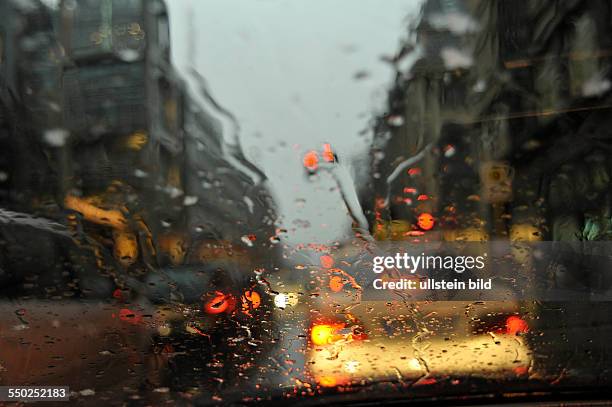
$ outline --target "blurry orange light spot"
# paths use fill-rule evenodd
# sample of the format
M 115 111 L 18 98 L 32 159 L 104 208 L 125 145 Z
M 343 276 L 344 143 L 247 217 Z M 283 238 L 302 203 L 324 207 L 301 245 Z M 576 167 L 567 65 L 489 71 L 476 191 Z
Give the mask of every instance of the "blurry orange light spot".
M 244 295 L 244 299 L 249 302 L 253 309 L 255 309 L 259 307 L 261 303 L 261 298 L 259 294 L 255 291 L 248 290 L 250 291 L 246 291 Z
M 405 193 L 417 194 L 415 193 L 417 192 L 416 188 L 406 187 L 403 189 L 404 194 Z
M 332 292 L 339 292 L 343 289 L 344 285 L 344 281 L 341 277 L 337 276 L 331 276 L 329 282 L 329 286 Z
M 408 174 L 411 176 L 415 176 L 421 174 L 421 169 L 419 168 L 411 168 L 408 170 Z
M 319 324 L 313 326 L 311 332 L 311 339 L 314 344 L 320 346 L 329 344 L 334 341 L 335 333 L 339 327 L 326 324 Z
M 511 335 L 515 335 L 518 333 L 524 333 L 528 332 L 528 323 L 521 318 L 517 316 L 509 316 L 506 321 L 506 333 Z
M 423 230 L 431 230 L 433 227 L 435 222 L 433 216 L 430 214 L 425 212 L 419 215 L 417 221 L 417 225 Z
M 326 268 L 330 268 L 333 267 L 334 264 L 334 260 L 332 256 L 326 255 L 324 255 L 320 257 L 320 262 L 322 267 Z
M 326 162 L 333 162 L 334 160 L 334 156 L 333 152 L 329 143 L 325 143 L 324 145 L 323 158 Z
M 331 273 L 335 273 L 340 275 L 344 278 L 347 283 L 350 283 L 351 287 L 361 290 L 361 287 L 357 282 L 353 276 L 341 269 L 337 268 L 333 268 L 329 270 Z
M 303 164 L 306 169 L 313 171 L 317 169 L 319 160 L 318 155 L 315 151 L 310 151 L 304 155 L 303 160 Z
M 427 199 L 429 199 L 427 195 L 423 194 L 422 194 L 417 197 L 418 202 L 419 201 L 429 200 Z
M 318 379 L 318 383 L 323 387 L 332 387 L 336 386 L 337 382 L 337 380 L 332 376 L 323 376 Z

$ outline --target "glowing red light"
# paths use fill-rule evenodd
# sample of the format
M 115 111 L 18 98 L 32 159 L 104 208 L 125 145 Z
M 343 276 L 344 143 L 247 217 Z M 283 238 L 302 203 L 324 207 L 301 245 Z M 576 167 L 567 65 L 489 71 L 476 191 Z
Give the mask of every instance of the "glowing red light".
M 227 295 L 221 292 L 217 291 L 215 297 L 207 301 L 204 306 L 204 311 L 209 314 L 219 314 L 225 312 L 230 312 L 234 310 L 235 304 L 235 300 L 232 295 Z
M 424 378 L 419 380 L 413 385 L 432 385 L 437 383 L 437 380 L 434 378 Z
M 408 170 L 408 174 L 411 176 L 416 176 L 421 174 L 421 170 L 422 169 L 414 167 L 416 168 L 411 168 Z
M 334 260 L 332 256 L 326 255 L 324 255 L 320 257 L 320 262 L 322 267 L 327 268 L 332 268 L 334 264 Z
M 113 291 L 113 297 L 118 300 L 122 301 L 123 299 L 123 295 L 121 289 L 118 288 Z
M 528 323 L 521 318 L 517 316 L 509 316 L 506 321 L 506 333 L 511 335 L 515 335 L 519 333 L 524 333 L 528 332 Z
M 424 212 L 426 213 L 422 213 L 418 216 L 417 223 L 418 227 L 425 231 L 430 230 L 434 227 L 435 221 L 433 217 L 430 213 Z
M 528 374 L 529 370 L 527 366 L 518 366 L 513 369 L 513 370 L 517 376 L 522 376 Z
M 126 308 L 124 308 L 120 310 L 119 315 L 120 320 L 136 325 L 142 322 L 142 315 L 136 312 L 130 310 Z

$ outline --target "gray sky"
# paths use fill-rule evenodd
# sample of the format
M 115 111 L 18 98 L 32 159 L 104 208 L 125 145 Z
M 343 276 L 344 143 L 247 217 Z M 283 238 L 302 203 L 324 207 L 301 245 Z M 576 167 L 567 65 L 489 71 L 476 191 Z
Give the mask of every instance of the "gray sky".
M 173 42 L 173 57 L 179 69 L 184 69 L 191 63 L 207 80 L 210 90 L 217 101 L 236 116 L 241 126 L 240 138 L 246 155 L 268 175 L 271 187 L 279 204 L 284 227 L 289 230 L 288 242 L 325 242 L 347 236 L 350 219 L 329 174 L 322 173 L 315 179 L 307 179 L 302 163 L 302 154 L 312 149 L 321 150 L 323 143 L 329 142 L 344 164 L 348 165 L 366 155 L 372 132 L 360 136 L 359 132 L 366 128 L 374 113 L 384 108 L 386 92 L 392 78 L 391 67 L 379 59 L 383 55 L 391 55 L 397 51 L 400 39 L 406 36 L 407 22 L 419 13 L 421 0 L 174 0 L 169 1 Z M 368 74 L 363 80 L 354 78 L 359 71 Z M 195 52 L 190 55 L 190 40 Z M 194 32 L 190 32 L 190 18 Z

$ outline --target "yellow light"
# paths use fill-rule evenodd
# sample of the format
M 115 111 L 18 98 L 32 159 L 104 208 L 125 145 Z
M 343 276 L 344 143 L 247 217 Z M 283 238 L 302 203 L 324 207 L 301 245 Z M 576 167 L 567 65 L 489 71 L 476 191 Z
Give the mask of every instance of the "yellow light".
M 510 241 L 525 241 L 529 242 L 542 240 L 540 230 L 536 226 L 529 224 L 515 224 L 511 226 L 510 233 Z
M 318 383 L 323 387 L 332 387 L 336 386 L 337 382 L 337 380 L 332 376 L 323 376 L 318 379 Z
M 67 208 L 82 214 L 85 220 L 98 224 L 112 227 L 116 229 L 123 230 L 127 229 L 127 222 L 121 211 L 112 209 L 103 209 L 98 207 L 90 202 L 85 198 L 68 195 L 65 198 L 64 203 Z
M 333 339 L 336 328 L 333 326 L 325 324 L 319 324 L 321 325 L 316 325 L 312 327 L 311 334 L 311 339 L 314 344 L 320 346 L 329 344 Z
M 136 151 L 141 150 L 148 141 L 148 137 L 146 133 L 142 132 L 136 132 L 131 134 L 126 138 L 125 142 L 125 146 L 129 149 L 136 150 Z
M 292 306 L 296 306 L 298 303 L 298 294 L 296 293 L 287 293 L 287 305 Z
M 171 331 L 171 328 L 167 325 L 163 324 L 165 325 L 161 325 L 157 327 L 158 333 L 162 336 L 166 336 L 170 335 Z
M 186 239 L 181 233 L 170 232 L 165 234 L 160 235 L 158 239 L 158 244 L 160 252 L 167 255 L 172 265 L 179 265 L 183 263 L 187 250 L 187 244 Z
M 113 236 L 114 242 L 113 253 L 116 259 L 125 267 L 132 265 L 136 260 L 138 256 L 138 245 L 136 235 L 132 232 L 121 230 L 113 230 Z

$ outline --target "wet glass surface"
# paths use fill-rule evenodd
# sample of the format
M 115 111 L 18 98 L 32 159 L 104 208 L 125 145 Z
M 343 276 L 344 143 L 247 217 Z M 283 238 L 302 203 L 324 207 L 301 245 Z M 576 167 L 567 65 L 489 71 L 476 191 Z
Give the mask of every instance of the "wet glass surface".
M 590 400 L 609 397 L 612 344 L 612 191 L 611 118 L 612 4 L 608 1 L 429 0 L 349 1 L 4 0 L 0 2 L 0 385 L 68 385 L 74 403 L 117 405 L 386 402 L 473 403 L 552 400 Z M 454 272 L 495 283 L 487 296 L 430 290 L 417 297 L 399 289 L 375 290 L 374 258 L 403 250 L 419 255 L 452 255 Z M 379 284 L 399 281 L 397 265 L 384 267 Z M 486 256 L 483 267 L 472 270 L 465 256 Z M 427 270 L 422 263 L 408 280 L 418 281 Z

